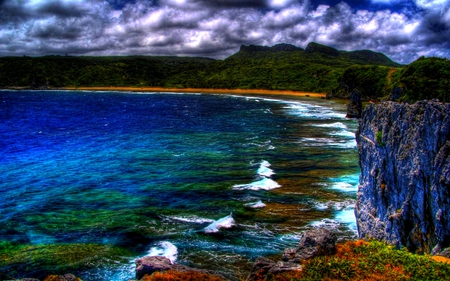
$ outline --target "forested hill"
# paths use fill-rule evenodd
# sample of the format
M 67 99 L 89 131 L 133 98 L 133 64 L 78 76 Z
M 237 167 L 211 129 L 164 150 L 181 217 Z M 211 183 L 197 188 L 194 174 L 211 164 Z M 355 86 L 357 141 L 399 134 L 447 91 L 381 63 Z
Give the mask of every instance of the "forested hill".
M 206 58 L 186 57 L 160 57 L 140 56 L 118 57 L 83 57 L 61 56 L 27 57 L 6 57 L 0 58 L 0 87 L 10 87 L 14 86 L 31 87 L 97 86 L 154 86 L 182 88 L 187 87 L 210 88 L 274 89 L 297 90 L 320 92 L 328 92 L 337 85 L 337 79 L 344 71 L 348 67 L 354 64 L 364 65 L 369 64 L 396 67 L 400 66 L 383 55 L 369 51 L 345 52 L 311 42 L 305 50 L 288 44 L 280 44 L 272 47 L 256 46 L 242 46 L 239 52 L 224 60 L 215 60 Z
M 140 56 L 79 57 L 67 56 L 21 57 L 0 57 L 0 88 L 16 87 L 49 88 L 88 86 L 152 86 L 174 88 L 190 88 L 259 89 L 292 90 L 329 93 L 333 97 L 347 97 L 355 87 L 367 98 L 377 98 L 388 95 L 399 83 L 405 83 L 400 78 L 403 67 L 382 54 L 367 50 L 346 52 L 312 42 L 304 49 L 288 44 L 279 44 L 271 47 L 250 45 L 241 47 L 239 52 L 223 60 L 194 57 L 162 57 Z M 448 61 L 443 59 L 442 65 L 448 65 Z

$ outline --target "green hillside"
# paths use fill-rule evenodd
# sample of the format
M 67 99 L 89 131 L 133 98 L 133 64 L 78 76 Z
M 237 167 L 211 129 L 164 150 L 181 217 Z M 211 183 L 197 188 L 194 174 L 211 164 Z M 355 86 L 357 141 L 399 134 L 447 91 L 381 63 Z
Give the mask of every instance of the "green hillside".
M 199 88 L 226 88 L 295 90 L 317 92 L 331 92 L 338 84 L 338 80 L 349 66 L 356 65 L 371 65 L 397 67 L 400 66 L 382 54 L 369 51 L 344 52 L 315 43 L 310 43 L 305 50 L 289 44 L 279 44 L 272 47 L 258 46 L 242 46 L 239 52 L 224 60 L 215 60 L 206 58 L 190 57 L 158 57 L 140 56 L 118 57 L 81 57 L 59 56 L 29 57 L 6 57 L 0 58 L 0 87 L 28 87 L 32 88 L 76 86 L 154 86 L 176 88 L 194 87 Z
M 337 98 L 347 98 L 354 89 L 358 90 L 365 99 L 382 99 L 412 102 L 425 99 L 438 99 L 444 102 L 450 102 L 450 60 L 443 58 L 420 58 L 403 68 L 369 65 L 354 65 L 346 69 L 338 79 L 338 85 L 334 88 L 329 96 Z

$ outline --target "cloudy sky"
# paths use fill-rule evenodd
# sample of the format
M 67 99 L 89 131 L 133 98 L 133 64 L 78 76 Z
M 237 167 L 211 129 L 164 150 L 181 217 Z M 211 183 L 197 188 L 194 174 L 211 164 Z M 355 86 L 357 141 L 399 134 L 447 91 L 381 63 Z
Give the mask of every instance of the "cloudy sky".
M 238 51 L 240 46 L 253 44 L 270 46 L 280 43 L 288 43 L 305 48 L 308 43 L 313 41 L 343 50 L 355 50 L 368 49 L 384 53 L 397 62 L 409 63 L 421 56 L 436 56 L 450 58 L 450 0 L 325 0 L 321 1 L 307 0 L 46 0 L 0 0 L 0 56 L 17 56 L 28 55 L 35 56 L 55 54 L 84 55 L 157 55 L 202 56 L 222 59 Z

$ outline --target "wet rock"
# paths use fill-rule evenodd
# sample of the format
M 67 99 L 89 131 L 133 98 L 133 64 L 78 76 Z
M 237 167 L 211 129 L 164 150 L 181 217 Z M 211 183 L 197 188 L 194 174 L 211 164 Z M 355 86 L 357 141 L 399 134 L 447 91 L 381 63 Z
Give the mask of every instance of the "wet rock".
M 63 275 L 51 275 L 47 277 L 44 281 L 81 281 L 81 279 L 76 277 L 75 275 L 71 274 L 65 274 Z
M 259 257 L 254 264 L 251 272 L 247 279 L 249 281 L 261 280 L 269 274 L 276 274 L 287 271 L 299 270 L 303 267 L 299 264 L 303 260 L 312 258 L 316 256 L 334 254 L 336 250 L 336 245 L 337 237 L 335 233 L 323 228 L 310 230 L 305 232 L 302 237 L 297 248 L 289 248 L 285 250 L 281 261 L 275 262 L 263 257 Z
M 407 247 L 411 251 L 419 253 L 433 253 L 450 246 L 450 105 L 434 101 L 422 101 L 411 105 L 392 102 L 386 102 L 379 104 L 370 104 L 364 111 L 356 134 L 361 172 L 355 209 L 355 214 L 360 238 L 372 237 L 399 246 Z
M 276 264 L 275 262 L 269 259 L 262 257 L 258 257 L 254 263 L 251 271 L 249 275 L 246 280 L 249 281 L 258 281 L 263 279 Z
M 171 262 L 171 260 L 166 257 L 160 256 L 146 256 L 135 260 L 136 268 L 136 279 L 140 280 L 145 275 L 150 275 L 156 272 L 171 270 L 182 272 L 190 272 L 192 271 L 217 276 L 221 278 L 226 279 L 224 277 L 212 271 L 193 268 L 183 265 Z
M 361 118 L 362 108 L 362 104 L 361 95 L 357 89 L 355 89 L 351 92 L 350 96 L 350 100 L 347 106 L 347 113 L 346 117 L 349 118 Z
M 146 274 L 150 275 L 155 272 L 160 271 L 164 271 L 172 269 L 172 262 L 168 258 L 160 256 L 145 256 L 145 257 L 135 260 L 136 268 L 136 279 L 140 279 Z
M 290 261 L 298 263 L 304 260 L 309 259 L 318 256 L 334 254 L 336 250 L 336 244 L 337 238 L 336 234 L 324 228 L 317 228 L 304 233 L 299 243 L 298 247 L 294 256 Z

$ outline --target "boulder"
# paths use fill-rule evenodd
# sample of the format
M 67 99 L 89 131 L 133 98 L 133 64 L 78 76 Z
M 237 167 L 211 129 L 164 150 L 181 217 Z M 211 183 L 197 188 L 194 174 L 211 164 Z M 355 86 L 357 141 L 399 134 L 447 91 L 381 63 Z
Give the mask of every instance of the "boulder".
M 316 256 L 329 255 L 334 254 L 336 250 L 337 235 L 329 230 L 322 228 L 317 228 L 304 233 L 295 252 L 292 251 L 292 249 L 288 249 L 285 253 L 282 258 L 283 261 L 290 261 L 295 263 L 299 263 L 303 260 L 310 259 Z
M 162 256 L 144 256 L 146 257 L 139 258 L 135 260 L 136 268 L 136 279 L 140 280 L 146 275 L 150 275 L 156 272 L 172 270 L 180 272 L 190 272 L 192 271 L 217 276 L 223 279 L 226 279 L 220 275 L 212 271 L 193 268 L 183 265 L 171 262 L 171 260 L 166 257 Z
M 249 275 L 246 280 L 249 281 L 258 281 L 260 280 L 269 273 L 269 272 L 276 264 L 275 262 L 271 260 L 264 257 L 258 257 L 254 263 L 251 271 Z
M 323 228 L 310 230 L 305 232 L 302 237 L 297 248 L 289 248 L 285 250 L 281 261 L 275 262 L 269 259 L 260 256 L 254 263 L 252 270 L 247 279 L 249 281 L 263 280 L 265 276 L 272 274 L 277 274 L 283 272 L 297 270 L 301 270 L 302 266 L 300 264 L 302 260 L 309 259 L 316 256 L 334 254 L 336 250 L 336 245 L 337 237 L 335 233 Z
M 361 118 L 362 108 L 362 101 L 360 92 L 356 89 L 355 89 L 351 92 L 350 96 L 350 100 L 347 106 L 347 113 L 346 117 L 349 118 Z
M 47 277 L 44 281 L 81 281 L 81 279 L 76 277 L 75 275 L 71 274 L 65 274 L 63 275 L 51 275 Z
M 171 260 L 165 257 L 161 256 L 146 256 L 135 260 L 136 268 L 136 279 L 140 279 L 146 274 L 150 275 L 155 272 L 160 271 L 164 271 L 172 269 L 172 264 Z

